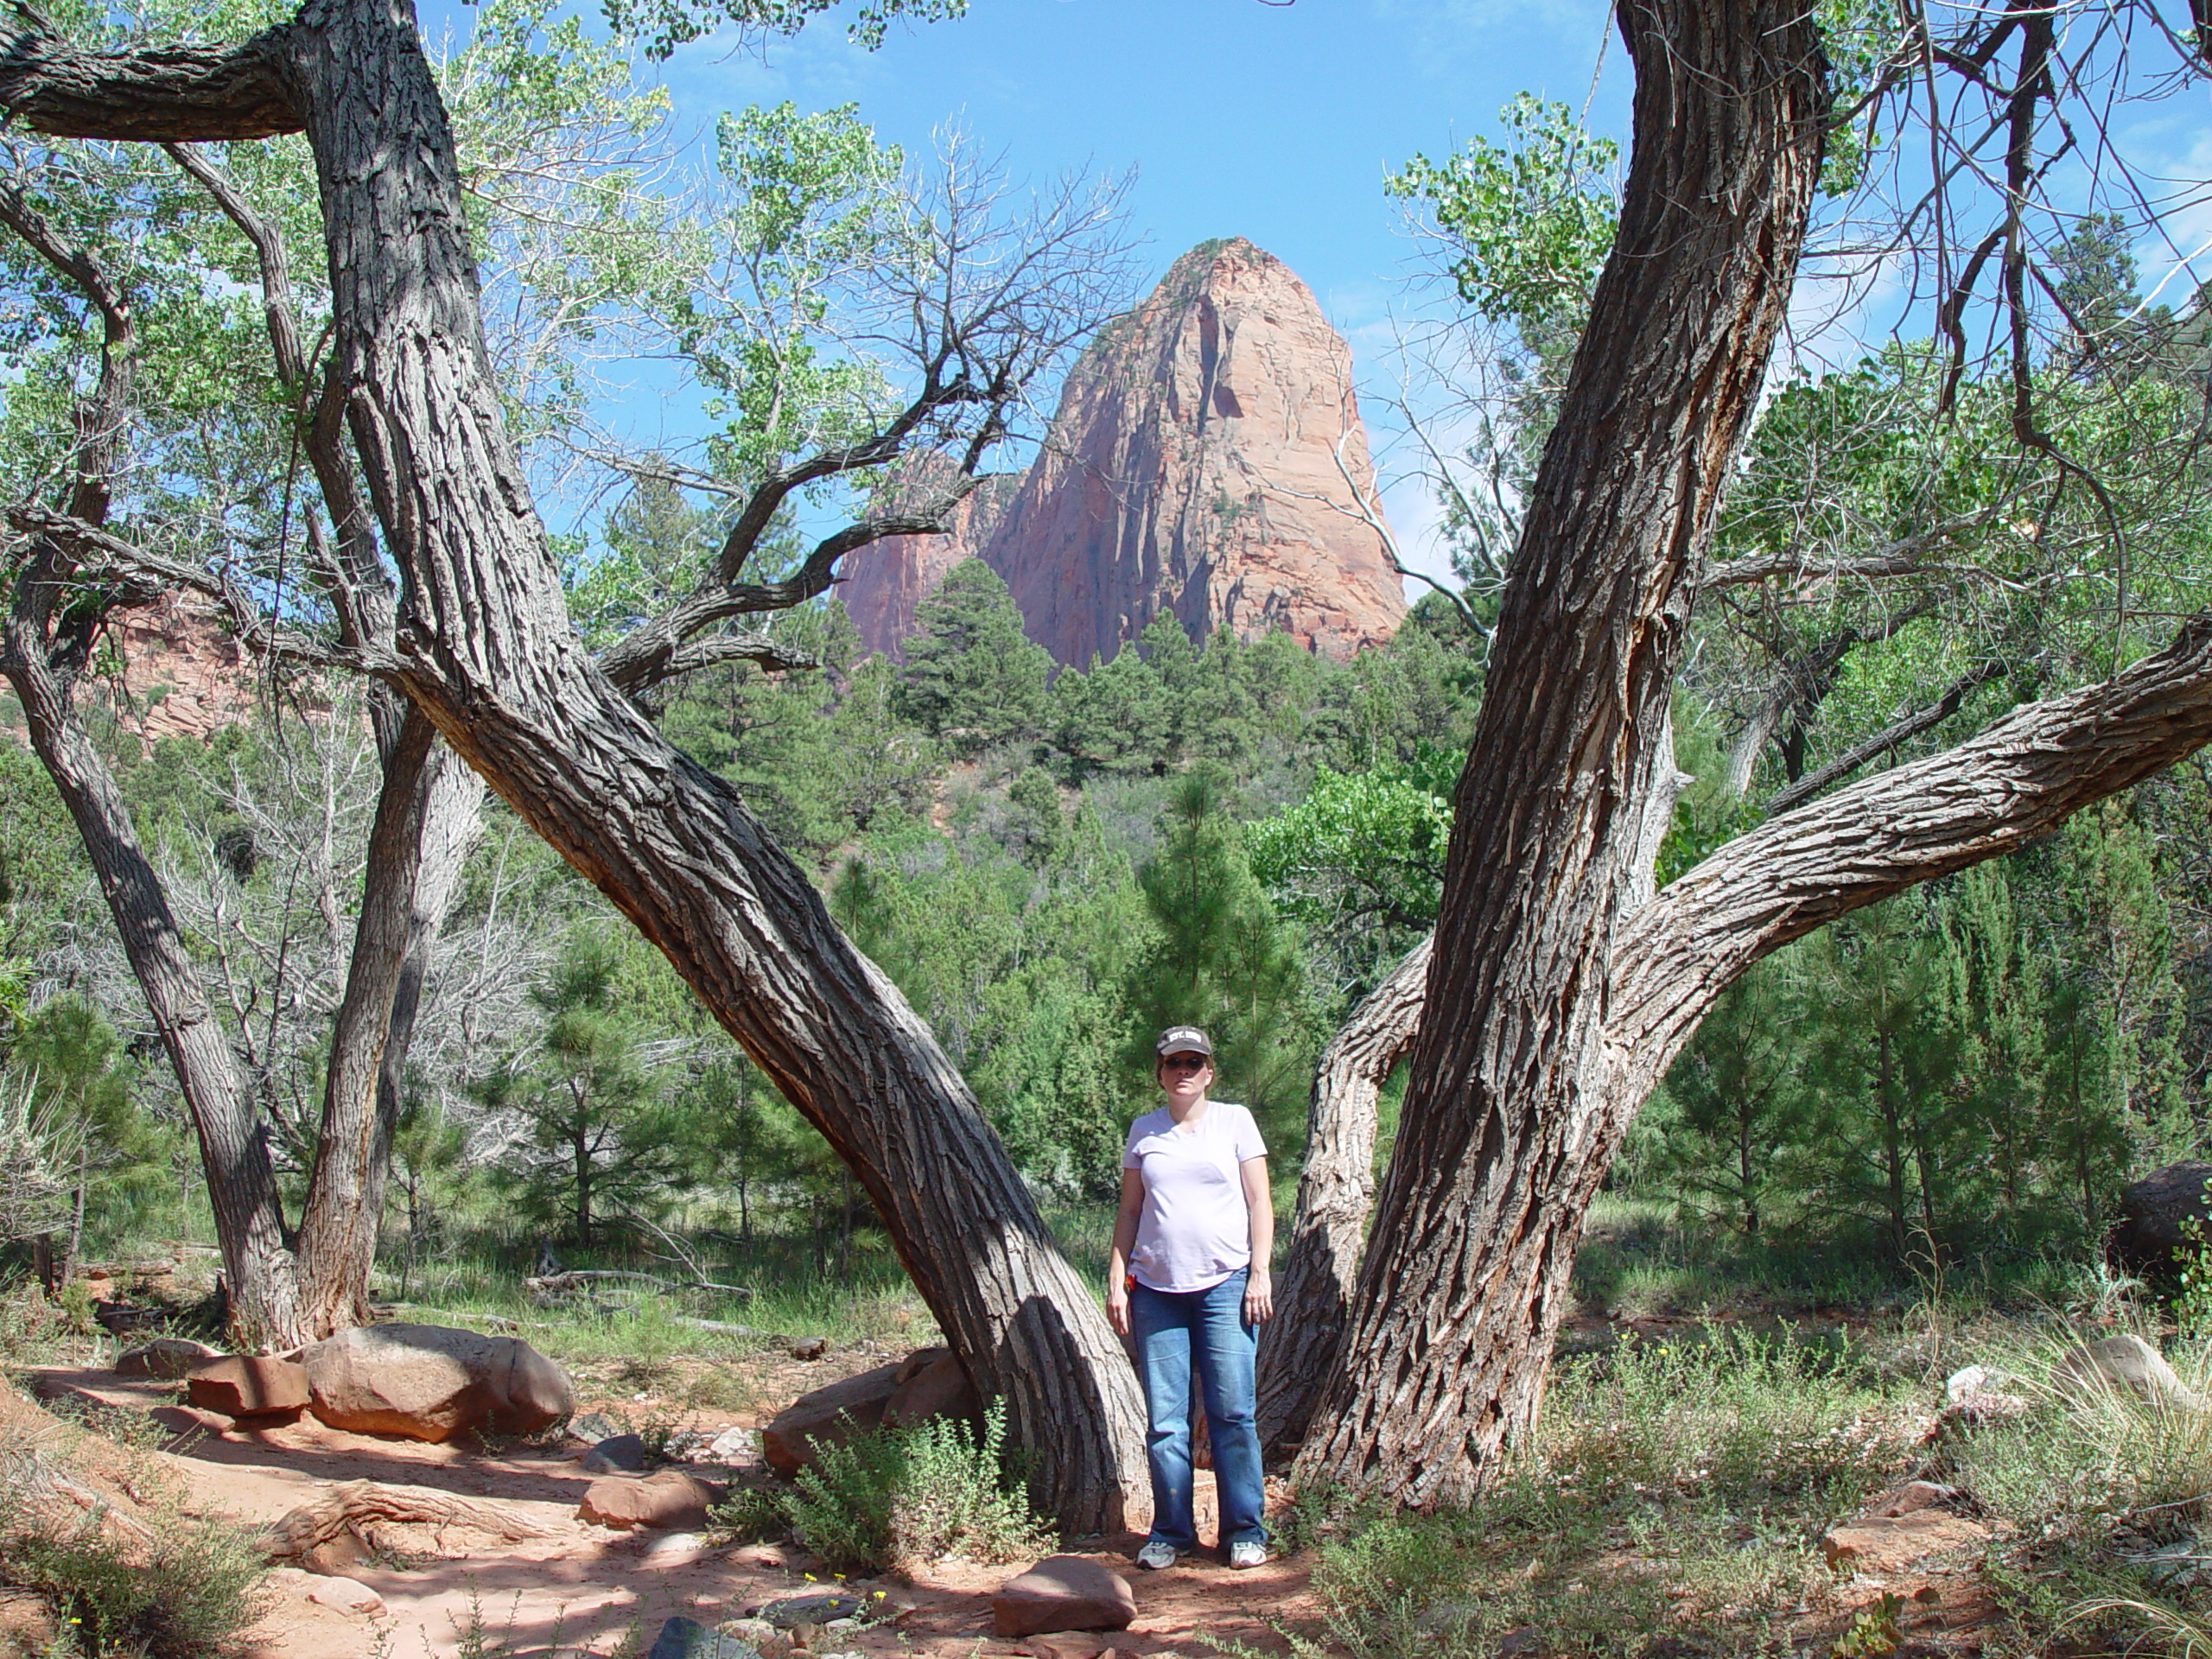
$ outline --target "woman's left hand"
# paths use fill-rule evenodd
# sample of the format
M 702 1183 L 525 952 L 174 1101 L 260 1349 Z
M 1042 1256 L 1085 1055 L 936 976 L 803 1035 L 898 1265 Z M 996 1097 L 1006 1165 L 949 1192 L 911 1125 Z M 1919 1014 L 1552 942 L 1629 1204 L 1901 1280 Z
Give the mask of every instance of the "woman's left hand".
M 1273 1312 L 1271 1279 L 1268 1269 L 1255 1267 L 1249 1270 L 1243 1303 L 1243 1312 L 1246 1323 L 1254 1325 L 1263 1324 L 1271 1319 Z

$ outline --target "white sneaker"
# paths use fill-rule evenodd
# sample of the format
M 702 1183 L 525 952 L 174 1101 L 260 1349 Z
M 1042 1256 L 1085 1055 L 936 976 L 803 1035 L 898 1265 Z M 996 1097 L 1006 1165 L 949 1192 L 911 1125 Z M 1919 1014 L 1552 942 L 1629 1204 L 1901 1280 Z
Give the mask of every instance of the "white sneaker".
M 1229 1565 L 1234 1569 L 1249 1569 L 1264 1565 L 1269 1559 L 1266 1544 L 1258 1541 L 1246 1541 L 1231 1543 L 1229 1554 Z
M 1152 1541 L 1146 1543 L 1138 1552 L 1135 1558 L 1138 1565 L 1146 1570 L 1161 1570 L 1172 1567 L 1176 1564 L 1179 1554 L 1173 1546 L 1164 1541 Z

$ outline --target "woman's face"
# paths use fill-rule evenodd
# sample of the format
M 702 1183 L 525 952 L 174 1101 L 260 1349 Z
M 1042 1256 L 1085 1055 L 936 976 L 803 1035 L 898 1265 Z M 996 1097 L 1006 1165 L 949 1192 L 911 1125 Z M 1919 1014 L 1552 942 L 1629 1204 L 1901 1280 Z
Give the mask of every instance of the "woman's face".
M 1182 1052 L 1164 1056 L 1159 1060 L 1157 1073 L 1160 1084 L 1173 1101 L 1193 1101 L 1203 1097 L 1215 1074 L 1211 1058 L 1196 1053 Z

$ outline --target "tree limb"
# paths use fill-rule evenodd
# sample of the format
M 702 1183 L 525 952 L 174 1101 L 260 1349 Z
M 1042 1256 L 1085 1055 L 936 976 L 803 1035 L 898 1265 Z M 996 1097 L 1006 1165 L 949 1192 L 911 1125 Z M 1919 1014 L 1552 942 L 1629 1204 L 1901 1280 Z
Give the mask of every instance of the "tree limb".
M 1802 548 L 1776 554 L 1756 555 L 1725 562 L 1708 569 L 1700 584 L 1700 592 L 1753 583 L 1776 577 L 1809 576 L 1877 578 L 1913 574 L 1922 569 L 1922 556 L 1936 543 L 1960 531 L 1987 522 L 1998 510 L 1993 506 L 1956 518 L 1893 542 L 1866 556 L 1824 557 Z
M 1872 760 L 1955 715 L 1970 692 L 2001 675 L 2006 665 L 1993 660 L 1978 666 L 1955 680 L 1935 702 L 1896 721 L 1818 769 L 1777 791 L 1767 804 L 1770 816 L 1787 812 Z
M 717 660 L 743 658 L 772 666 L 810 666 L 813 659 L 795 652 L 780 652 L 785 660 L 770 660 L 778 650 L 759 636 L 728 636 L 734 645 L 723 649 L 721 641 L 704 641 L 690 649 L 685 644 L 706 627 L 736 616 L 789 609 L 826 592 L 836 581 L 837 560 L 861 547 L 887 537 L 947 533 L 951 510 L 980 480 L 969 474 L 934 512 L 920 515 L 878 518 L 848 525 L 817 543 L 798 570 L 782 582 L 755 584 L 709 581 L 664 615 L 641 625 L 601 654 L 599 666 L 616 686 L 632 695 L 678 674 Z M 745 648 L 751 640 L 760 640 L 759 650 Z
M 280 25 L 239 44 L 145 46 L 110 52 L 86 50 L 62 39 L 25 6 L 16 4 L 18 27 L 0 43 L 0 109 L 30 130 L 52 137 L 143 142 L 188 142 L 254 139 L 300 131 L 305 126 L 282 70 L 290 28 Z
M 1885 772 L 1804 808 L 1776 817 L 1723 847 L 1629 917 L 1612 952 L 1606 1046 L 1631 1081 L 1618 1097 L 1641 1099 L 1632 1079 L 1660 1076 L 1716 995 L 1760 957 L 1834 919 L 1933 878 L 2015 849 L 2088 805 L 2126 788 L 2212 741 L 2212 611 L 2191 619 L 2169 648 L 2139 662 L 2110 680 L 2013 710 L 1956 748 Z

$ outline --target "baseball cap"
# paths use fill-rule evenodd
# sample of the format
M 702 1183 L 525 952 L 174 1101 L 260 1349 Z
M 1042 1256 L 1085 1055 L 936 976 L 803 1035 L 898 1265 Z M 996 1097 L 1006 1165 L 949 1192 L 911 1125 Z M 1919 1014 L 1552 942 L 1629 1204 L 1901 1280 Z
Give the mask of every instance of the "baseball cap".
M 1200 1028 L 1191 1026 L 1174 1026 L 1163 1030 L 1157 1039 L 1156 1051 L 1161 1056 L 1180 1052 L 1192 1052 L 1212 1058 L 1214 1051 L 1206 1033 Z

